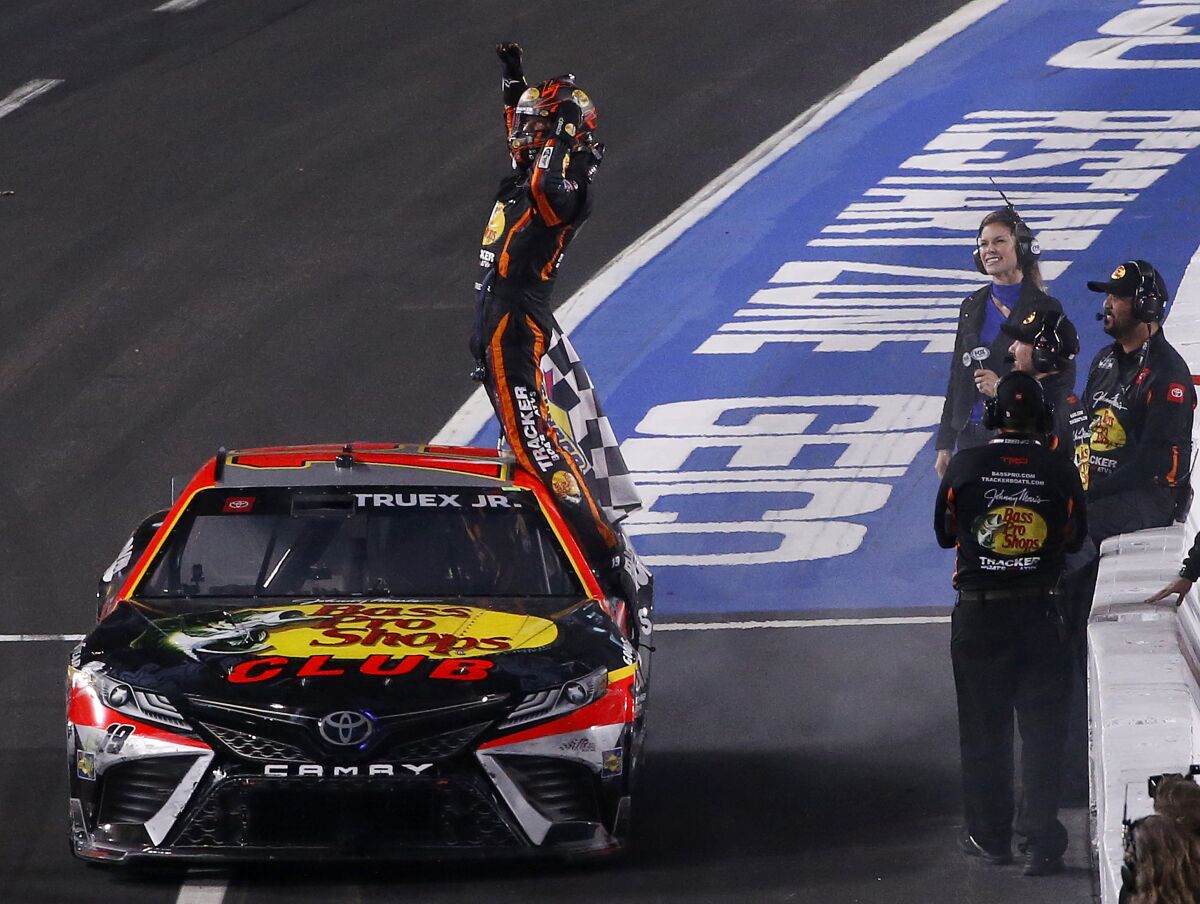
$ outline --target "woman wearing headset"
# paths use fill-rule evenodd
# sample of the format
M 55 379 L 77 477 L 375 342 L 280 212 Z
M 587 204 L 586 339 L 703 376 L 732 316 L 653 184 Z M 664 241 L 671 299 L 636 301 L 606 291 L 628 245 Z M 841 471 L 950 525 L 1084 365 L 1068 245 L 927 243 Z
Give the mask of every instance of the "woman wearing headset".
M 974 257 L 976 268 L 992 280 L 964 300 L 960 308 L 954 355 L 951 362 L 944 406 L 937 436 L 935 469 L 939 477 L 943 476 L 955 450 L 981 445 L 991 434 L 983 425 L 983 403 L 986 396 L 994 395 L 997 382 L 1011 367 L 1005 360 L 1010 340 L 1000 328 L 1006 323 L 1016 326 L 1035 310 L 1063 310 L 1058 300 L 1046 294 L 1037 261 L 1040 248 L 1034 235 L 1011 204 L 986 215 L 980 225 Z M 1073 386 L 1075 377 L 1073 361 L 1065 377 Z

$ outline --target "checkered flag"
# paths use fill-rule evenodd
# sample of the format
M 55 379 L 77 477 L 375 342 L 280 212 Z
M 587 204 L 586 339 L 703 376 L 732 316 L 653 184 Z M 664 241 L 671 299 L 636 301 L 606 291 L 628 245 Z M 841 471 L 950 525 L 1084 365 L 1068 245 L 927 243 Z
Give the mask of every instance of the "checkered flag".
M 584 475 L 589 488 L 610 521 L 615 524 L 643 505 L 620 450 L 618 441 L 608 418 L 604 413 L 589 376 L 576 351 L 562 331 L 556 328 L 540 363 L 554 428 L 562 446 L 573 456 Z

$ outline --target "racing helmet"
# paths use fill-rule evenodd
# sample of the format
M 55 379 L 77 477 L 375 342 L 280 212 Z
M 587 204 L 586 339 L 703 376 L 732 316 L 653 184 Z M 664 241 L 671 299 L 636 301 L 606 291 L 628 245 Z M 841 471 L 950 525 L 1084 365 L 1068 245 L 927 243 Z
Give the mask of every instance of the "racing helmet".
M 509 138 L 509 149 L 514 161 L 520 165 L 528 165 L 536 154 L 558 131 L 564 105 L 571 104 L 579 108 L 580 114 L 578 127 L 569 122 L 562 126 L 563 133 L 573 149 L 589 142 L 597 123 L 596 109 L 589 96 L 576 85 L 572 74 L 565 74 L 528 88 L 521 96 L 515 108 Z

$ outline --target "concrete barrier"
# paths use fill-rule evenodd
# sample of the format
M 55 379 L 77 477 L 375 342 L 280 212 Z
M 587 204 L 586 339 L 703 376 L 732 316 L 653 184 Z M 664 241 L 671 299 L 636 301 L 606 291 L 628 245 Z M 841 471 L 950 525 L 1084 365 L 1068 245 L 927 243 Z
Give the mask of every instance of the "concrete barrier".
M 1149 604 L 1141 602 L 1173 579 L 1196 531 L 1195 515 L 1189 523 L 1113 537 L 1103 543 L 1094 602 L 1088 628 L 1088 671 L 1091 765 L 1092 839 L 1102 904 L 1116 904 L 1121 884 L 1122 817 L 1137 818 L 1153 811 L 1146 780 L 1149 776 L 1169 772 L 1185 772 L 1190 764 L 1200 762 L 1200 604 L 1194 589 L 1179 610 L 1169 603 Z

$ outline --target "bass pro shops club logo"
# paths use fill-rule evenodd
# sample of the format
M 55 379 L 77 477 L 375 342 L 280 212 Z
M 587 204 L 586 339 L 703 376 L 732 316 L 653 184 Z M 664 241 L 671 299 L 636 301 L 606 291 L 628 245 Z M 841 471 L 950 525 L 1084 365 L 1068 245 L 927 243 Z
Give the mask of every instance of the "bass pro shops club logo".
M 1101 408 L 1096 412 L 1092 425 L 1090 446 L 1093 451 L 1109 451 L 1122 448 L 1127 444 L 1127 437 L 1125 431 L 1112 408 Z
M 494 244 L 504 232 L 506 224 L 505 207 L 504 203 L 497 201 L 490 216 L 481 241 L 482 246 L 488 246 Z
M 1047 524 L 1036 511 L 1021 505 L 1005 505 L 990 509 L 976 520 L 972 529 L 979 546 L 1000 556 L 1021 556 L 1037 552 L 1044 545 L 1047 535 Z

